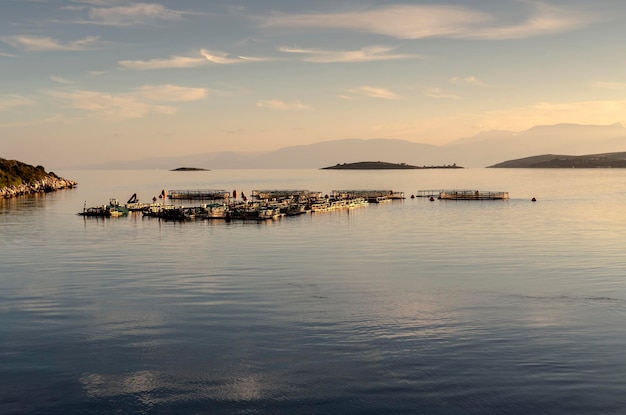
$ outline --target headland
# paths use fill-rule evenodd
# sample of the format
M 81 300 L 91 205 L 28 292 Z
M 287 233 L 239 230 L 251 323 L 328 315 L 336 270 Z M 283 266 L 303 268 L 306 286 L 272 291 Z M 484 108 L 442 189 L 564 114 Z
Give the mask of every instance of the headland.
M 47 172 L 43 166 L 34 166 L 14 160 L 9 160 L 0 158 L 0 198 L 11 198 L 16 196 L 39 193 L 46 193 L 62 189 L 77 187 L 77 182 L 59 177 L 54 172 Z

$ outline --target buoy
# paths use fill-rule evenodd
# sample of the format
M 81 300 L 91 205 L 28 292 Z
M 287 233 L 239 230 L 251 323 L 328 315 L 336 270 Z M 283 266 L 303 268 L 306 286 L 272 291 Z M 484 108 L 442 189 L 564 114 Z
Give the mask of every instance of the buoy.
M 430 201 L 434 201 L 434 199 L 431 195 L 430 200 Z
M 410 197 L 412 198 L 410 199 L 414 199 L 415 197 L 416 196 L 412 194 Z
M 531 200 L 532 202 L 536 202 L 536 198 L 534 196 Z

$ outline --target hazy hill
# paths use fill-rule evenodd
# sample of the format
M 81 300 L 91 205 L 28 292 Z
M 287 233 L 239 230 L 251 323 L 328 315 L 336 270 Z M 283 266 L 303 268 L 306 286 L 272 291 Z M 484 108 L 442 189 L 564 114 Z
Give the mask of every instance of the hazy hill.
M 626 152 L 595 154 L 577 156 L 548 154 L 507 161 L 496 164 L 489 167 L 498 168 L 626 168 Z
M 473 137 L 459 140 L 446 147 L 459 158 L 457 162 L 468 166 L 488 166 L 502 161 L 515 159 L 542 154 L 564 154 L 579 155 L 621 151 L 626 150 L 626 129 L 621 124 L 605 125 L 591 125 L 560 124 L 548 126 L 537 126 L 525 131 L 517 133 L 500 131 L 481 133 Z M 465 156 L 468 161 L 463 160 Z
M 538 126 L 522 132 L 494 131 L 484 132 L 472 137 L 461 139 L 444 146 L 438 146 L 395 139 L 348 139 L 320 142 L 308 145 L 291 146 L 268 152 L 225 152 L 193 154 L 183 157 L 167 157 L 102 164 L 95 166 L 80 166 L 80 168 L 153 169 L 170 169 L 176 166 L 189 165 L 208 169 L 249 168 L 259 169 L 270 168 L 316 168 L 344 163 L 352 163 L 364 160 L 383 160 L 393 163 L 405 163 L 418 166 L 427 165 L 446 165 L 455 164 L 467 167 L 483 167 L 493 165 L 500 162 L 540 154 L 571 154 L 575 155 L 607 153 L 626 150 L 626 128 L 619 124 L 607 125 L 587 125 L 561 124 L 549 126 Z

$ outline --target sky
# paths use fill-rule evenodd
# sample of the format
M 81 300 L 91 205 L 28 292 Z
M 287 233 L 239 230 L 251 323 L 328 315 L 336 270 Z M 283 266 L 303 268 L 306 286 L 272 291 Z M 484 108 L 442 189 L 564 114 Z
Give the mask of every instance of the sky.
M 257 0 L 245 1 L 191 0 L 132 1 L 126 0 L 0 0 L 0 157 L 54 167 L 224 151 L 270 151 L 283 147 L 350 138 L 386 138 L 441 145 L 490 130 L 522 131 L 537 125 L 568 123 L 607 125 L 626 122 L 626 3 L 622 0 L 442 0 L 420 1 L 314 0 Z

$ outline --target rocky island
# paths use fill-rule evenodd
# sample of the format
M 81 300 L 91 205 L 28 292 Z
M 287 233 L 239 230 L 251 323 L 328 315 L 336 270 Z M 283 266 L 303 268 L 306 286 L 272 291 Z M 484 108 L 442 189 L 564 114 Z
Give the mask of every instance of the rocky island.
M 449 168 L 463 168 L 455 164 L 438 166 L 416 166 L 403 163 L 393 163 L 377 161 L 376 162 L 370 161 L 365 161 L 363 162 L 347 163 L 339 164 L 339 163 L 334 166 L 325 167 L 321 169 L 340 170 L 383 170 L 406 169 L 426 169 Z
M 171 171 L 211 171 L 208 169 L 192 167 L 181 167 L 170 170 Z
M 46 172 L 44 167 L 40 166 L 34 166 L 14 160 L 9 160 L 0 158 L 0 198 L 11 198 L 17 196 L 38 193 L 45 193 L 68 188 L 74 188 L 78 184 L 74 181 L 65 179 L 58 176 L 52 172 Z
M 567 155 L 559 155 L 547 154 L 506 161 L 488 167 L 491 168 L 626 168 L 626 152 L 609 153 L 586 155 L 577 156 Z

